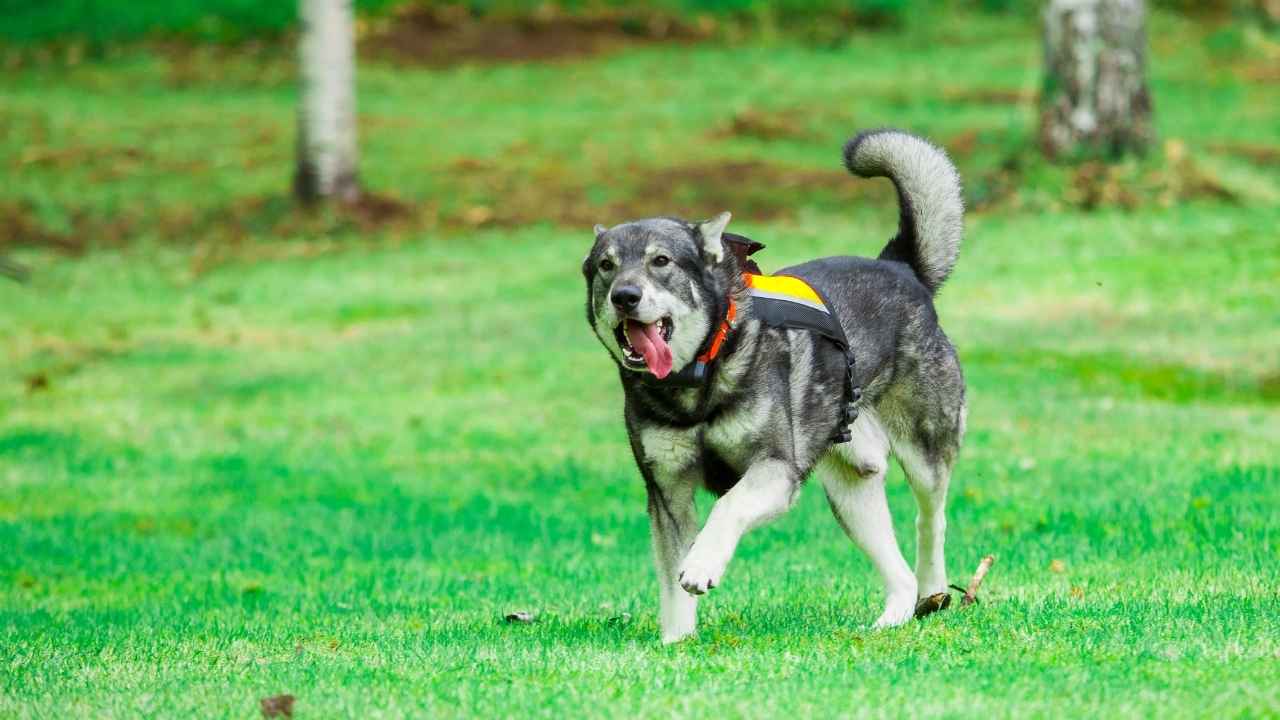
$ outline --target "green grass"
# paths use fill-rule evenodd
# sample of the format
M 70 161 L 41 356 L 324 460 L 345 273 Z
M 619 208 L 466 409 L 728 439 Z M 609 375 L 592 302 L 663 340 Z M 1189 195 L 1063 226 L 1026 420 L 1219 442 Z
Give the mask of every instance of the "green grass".
M 894 123 L 950 141 L 977 130 L 975 149 L 957 155 L 972 185 L 1033 138 L 1030 106 L 955 99 L 955 92 L 1036 87 L 1035 32 L 1011 20 L 965 18 L 964 33 L 858 37 L 838 52 L 791 45 L 654 47 L 579 62 L 425 70 L 366 65 L 359 75 L 365 185 L 435 211 L 363 232 L 346 222 L 223 223 L 244 202 L 277 203 L 288 181 L 294 96 L 285 70 L 229 60 L 173 82 L 173 58 L 138 54 L 67 69 L 31 69 L 7 77 L 0 96 L 0 207 L 23 208 L 25 223 L 89 243 L 80 257 L 23 245 L 11 253 L 34 270 L 29 285 L 0 284 L 0 717 L 253 717 L 259 698 L 288 691 L 298 697 L 297 716 L 799 716 L 984 717 L 1067 716 L 1274 717 L 1280 714 L 1280 403 L 1280 263 L 1276 169 L 1216 147 L 1280 143 L 1280 87 L 1241 79 L 1250 57 L 1216 61 L 1187 22 L 1157 16 L 1153 71 L 1159 130 L 1235 194 L 1232 202 L 1192 196 L 1085 212 L 1066 200 L 1073 170 L 1031 165 L 1020 192 L 972 216 L 958 271 L 939 298 L 939 312 L 964 361 L 970 390 L 969 434 L 953 485 L 948 546 L 951 576 L 962 581 L 985 553 L 999 556 L 978 606 L 881 633 L 865 629 L 879 612 L 879 584 L 810 486 L 790 515 L 746 538 L 722 586 L 703 601 L 700 638 L 672 648 L 658 645 L 642 486 L 628 453 L 614 371 L 582 321 L 579 265 L 590 227 L 531 221 L 467 230 L 449 222 L 451 207 L 504 202 L 460 181 L 459 162 L 498 163 L 502 172 L 544 180 L 520 201 L 532 206 L 581 192 L 603 213 L 645 173 L 734 158 L 806 172 L 837 166 L 839 141 L 854 128 Z M 825 253 L 875 253 L 897 216 L 883 191 L 844 204 L 780 187 L 796 211 L 761 221 L 741 206 L 737 229 L 767 243 L 766 268 Z M 801 120 L 799 132 L 768 140 L 721 131 L 744 108 Z M 905 553 L 913 557 L 910 495 L 895 469 L 890 494 Z M 711 215 L 720 196 L 694 188 L 678 211 Z M 511 627 L 501 617 L 517 608 L 539 613 L 538 623 Z M 1170 163 L 1160 151 L 1129 172 L 1160 174 Z M 130 217 L 126 238 L 100 239 L 117 217 Z
M 269 39 L 293 28 L 297 22 L 297 2 L 258 2 L 254 0 L 170 0 L 166 2 L 121 2 L 117 0 L 48 0 L 33 3 L 22 0 L 0 0 L 0 10 L 6 19 L 0 37 L 13 44 L 32 44 L 66 41 L 103 45 L 154 37 L 179 36 L 195 40 L 222 42 L 241 42 L 251 39 Z M 381 11 L 389 4 L 389 0 L 355 0 L 356 9 L 368 12 Z
M 19 45 L 77 42 L 100 48 L 151 38 L 181 38 L 198 42 L 229 43 L 274 39 L 297 28 L 297 2 L 260 2 L 256 0 L 176 0 L 132 3 L 119 0 L 46 0 L 34 3 L 23 0 L 0 0 L 0 14 L 7 20 L 0 28 L 0 39 Z M 814 25 L 815 15 L 823 20 L 882 26 L 901 23 L 915 7 L 913 0 L 784 0 L 776 3 L 757 0 L 658 0 L 638 6 L 621 0 L 567 0 L 559 3 L 540 0 L 425 0 L 353 0 L 357 12 L 374 19 L 397 7 L 416 7 L 478 17 L 527 18 L 556 14 L 592 14 L 624 12 L 639 18 L 650 16 L 699 16 L 753 20 L 759 24 L 805 27 Z M 1005 11 L 1018 6 L 1017 0 L 987 0 L 979 5 Z

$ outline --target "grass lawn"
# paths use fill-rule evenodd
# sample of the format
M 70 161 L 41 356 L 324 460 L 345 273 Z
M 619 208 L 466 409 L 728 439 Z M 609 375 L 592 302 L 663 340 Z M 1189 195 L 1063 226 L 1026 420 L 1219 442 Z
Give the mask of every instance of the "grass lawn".
M 1153 85 L 1163 147 L 1092 189 L 1076 170 L 1003 162 L 1032 143 L 1038 46 L 1026 21 L 975 18 L 895 35 L 858 36 L 845 47 L 668 45 L 551 64 L 415 68 L 368 64 L 361 69 L 363 180 L 399 209 L 396 220 L 300 218 L 282 200 L 290 172 L 294 99 L 285 58 L 244 60 L 131 53 L 73 68 L 29 68 L 9 74 L 0 93 L 0 210 L 31 237 L 93 247 L 80 255 L 27 246 L 12 254 L 34 270 L 29 284 L 0 284 L 0 717 L 254 717 L 260 697 L 292 692 L 298 717 L 499 716 L 1275 717 L 1280 714 L 1280 174 L 1257 151 L 1280 144 L 1280 85 L 1251 79 L 1249 58 L 1217 56 L 1190 22 L 1159 14 L 1153 23 Z M 579 263 L 590 242 L 588 214 L 736 212 L 734 228 L 766 243 L 765 269 L 821 254 L 876 253 L 896 222 L 890 192 L 838 174 L 838 143 L 857 128 L 888 124 L 914 129 L 948 143 L 963 168 L 975 206 L 956 275 L 939 297 L 939 313 L 964 362 L 970 391 L 969 433 L 953 485 L 948 546 L 951 577 L 962 583 L 985 553 L 999 556 L 978 606 L 880 633 L 866 629 L 880 611 L 879 582 L 810 486 L 790 515 L 746 538 L 722 585 L 702 602 L 700 637 L 673 647 L 659 645 L 643 488 L 627 447 L 615 370 L 584 324 Z M 889 487 L 904 552 L 913 558 L 912 501 L 896 468 Z M 511 610 L 536 611 L 537 623 L 505 625 Z

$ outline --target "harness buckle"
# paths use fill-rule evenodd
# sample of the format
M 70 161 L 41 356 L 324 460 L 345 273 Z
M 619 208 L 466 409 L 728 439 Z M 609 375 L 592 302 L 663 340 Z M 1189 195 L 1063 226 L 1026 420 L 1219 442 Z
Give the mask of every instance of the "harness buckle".
M 862 397 L 862 388 L 856 385 L 855 370 L 855 357 L 851 349 L 847 345 L 843 348 L 847 365 L 844 387 L 843 400 L 840 411 L 840 420 L 834 435 L 833 443 L 838 444 L 850 442 L 852 438 L 851 425 L 859 415 L 858 404 Z

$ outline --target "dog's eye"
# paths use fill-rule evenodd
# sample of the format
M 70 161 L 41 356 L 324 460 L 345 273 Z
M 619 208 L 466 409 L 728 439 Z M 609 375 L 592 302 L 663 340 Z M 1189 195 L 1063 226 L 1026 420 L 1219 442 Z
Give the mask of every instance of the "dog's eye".
M 664 267 L 668 265 L 671 261 L 669 257 L 664 255 L 659 255 L 653 258 L 652 263 L 656 267 Z
M 604 272 L 609 272 L 613 270 L 615 266 L 611 260 L 607 259 L 602 259 L 599 265 L 600 270 Z

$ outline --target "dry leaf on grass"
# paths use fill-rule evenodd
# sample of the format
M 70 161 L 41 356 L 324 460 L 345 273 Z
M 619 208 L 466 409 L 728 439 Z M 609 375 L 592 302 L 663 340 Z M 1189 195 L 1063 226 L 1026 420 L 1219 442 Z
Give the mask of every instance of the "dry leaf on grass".
M 283 694 L 264 698 L 260 700 L 261 712 L 264 718 L 284 717 L 289 718 L 293 717 L 293 708 L 295 700 L 294 696 L 290 694 Z

